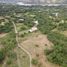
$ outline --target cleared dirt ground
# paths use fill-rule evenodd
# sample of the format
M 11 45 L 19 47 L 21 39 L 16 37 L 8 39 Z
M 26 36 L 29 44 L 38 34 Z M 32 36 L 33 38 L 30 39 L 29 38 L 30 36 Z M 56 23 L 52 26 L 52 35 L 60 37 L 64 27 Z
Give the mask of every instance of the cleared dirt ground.
M 40 32 L 36 32 L 31 34 L 31 35 L 27 36 L 24 38 L 21 39 L 21 45 L 22 45 L 22 47 L 23 47 L 28 50 L 30 53 L 31 54 L 32 58 L 36 59 L 35 58 L 38 59 L 39 64 L 40 64 L 39 66 L 35 66 L 33 65 L 33 67 L 60 67 L 58 65 L 52 64 L 52 63 L 48 62 L 48 60 L 47 60 L 46 55 L 44 54 L 44 50 L 48 48 L 48 49 L 51 49 L 51 46 L 53 46 L 53 44 L 47 39 L 47 36 L 40 33 Z M 40 66 L 40 65 L 42 65 Z
M 6 32 L 5 34 L 3 33 L 4 34 L 0 34 L 0 38 L 1 38 L 5 36 L 6 36 Z

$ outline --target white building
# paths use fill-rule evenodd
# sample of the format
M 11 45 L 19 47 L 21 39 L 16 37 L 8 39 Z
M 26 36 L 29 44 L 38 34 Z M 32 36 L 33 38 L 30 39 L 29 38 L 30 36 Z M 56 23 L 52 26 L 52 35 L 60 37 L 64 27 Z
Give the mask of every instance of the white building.
M 34 21 L 33 24 L 34 22 L 36 27 L 39 23 L 38 22 L 38 21 Z
M 29 28 L 29 32 L 33 32 L 38 30 L 37 27 L 33 26 L 35 27 L 32 27 L 30 30 Z
M 33 32 L 38 30 L 37 25 L 39 24 L 38 21 L 34 21 L 32 22 L 36 24 L 32 27 L 32 28 L 27 31 L 32 32 Z
M 24 21 L 24 19 L 19 19 L 19 21 Z
M 59 15 L 59 13 L 53 13 L 57 18 Z

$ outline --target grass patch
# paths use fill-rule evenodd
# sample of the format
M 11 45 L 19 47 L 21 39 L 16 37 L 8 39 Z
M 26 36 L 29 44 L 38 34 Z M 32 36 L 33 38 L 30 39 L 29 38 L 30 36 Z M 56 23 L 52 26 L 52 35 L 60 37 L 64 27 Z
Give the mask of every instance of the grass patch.
M 19 62 L 21 67 L 29 67 L 30 65 L 30 60 L 28 55 L 22 50 L 18 48 L 17 47 L 17 51 Z

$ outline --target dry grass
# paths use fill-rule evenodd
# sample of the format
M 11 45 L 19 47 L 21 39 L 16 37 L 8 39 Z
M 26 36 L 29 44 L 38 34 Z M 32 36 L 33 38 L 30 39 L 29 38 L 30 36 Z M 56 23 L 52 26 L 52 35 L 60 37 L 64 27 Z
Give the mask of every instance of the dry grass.
M 17 55 L 17 62 L 20 67 L 29 67 L 30 65 L 30 61 L 29 57 L 24 51 L 19 48 L 16 49 Z
M 30 35 L 26 37 L 25 36 L 25 40 L 23 37 L 21 43 L 22 47 L 23 47 L 29 51 L 31 54 L 33 59 L 34 57 L 34 59 L 37 58 L 40 65 L 39 66 L 41 65 L 41 67 L 60 67 L 49 62 L 48 61 L 46 57 L 46 55 L 44 55 L 44 50 L 48 48 L 48 49 L 52 48 L 50 47 L 54 45 L 47 39 L 47 36 L 42 34 L 38 32 L 39 33 L 35 32 L 37 33 L 32 33 L 31 37 Z M 35 67 L 39 67 L 37 66 L 32 66 Z

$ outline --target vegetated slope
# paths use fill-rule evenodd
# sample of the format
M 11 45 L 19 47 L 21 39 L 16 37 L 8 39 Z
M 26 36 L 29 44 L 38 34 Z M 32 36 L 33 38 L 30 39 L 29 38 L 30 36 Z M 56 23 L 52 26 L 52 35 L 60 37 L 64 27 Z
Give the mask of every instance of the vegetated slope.
M 17 61 L 16 63 L 17 58 L 16 53 L 14 50 L 14 49 L 16 46 L 16 42 L 15 35 L 14 31 L 10 31 L 12 32 L 7 33 L 4 37 L 0 38 L 0 46 L 2 46 L 1 51 L 4 53 L 1 55 L 4 55 L 4 59 L 0 62 L 0 64 L 4 65 L 5 62 L 5 66 L 9 67 L 13 67 L 16 66 L 17 67 Z M 2 62 L 3 60 L 3 64 Z M 5 34 L 5 33 L 4 32 L 4 34 Z M 0 54 L 1 54 L 1 53 L 0 52 Z
M 52 50 L 46 50 L 46 53 L 48 60 L 54 63 L 61 65 L 63 67 L 67 67 L 67 37 L 66 37 L 63 35 L 59 33 L 54 32 L 51 32 L 48 34 L 48 38 L 54 45 Z
M 11 66 L 16 66 L 17 67 L 17 64 L 15 62 L 17 58 L 16 57 L 16 52 L 15 54 L 14 49 L 16 46 L 16 41 L 15 37 L 16 39 L 15 34 L 13 29 L 13 25 L 12 24 L 9 20 L 2 16 L 0 16 L 0 35 L 2 35 L 2 37 L 0 39 L 0 48 L 1 46 L 0 51 L 0 59 L 1 57 L 0 62 L 0 66 L 2 63 L 2 66 L 5 66 L 10 67 L 8 66 L 12 67 Z M 16 65 L 14 65 L 14 64 L 15 64 Z

